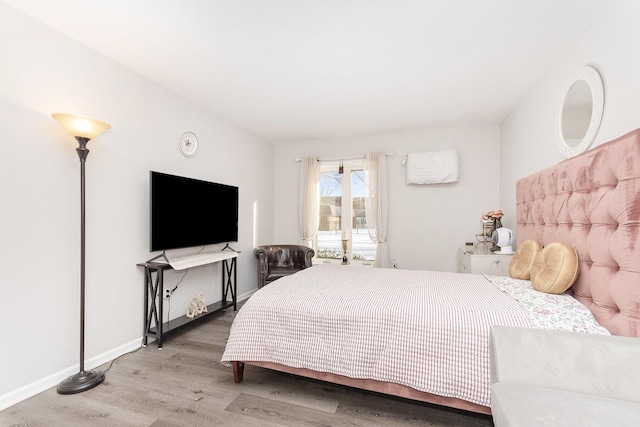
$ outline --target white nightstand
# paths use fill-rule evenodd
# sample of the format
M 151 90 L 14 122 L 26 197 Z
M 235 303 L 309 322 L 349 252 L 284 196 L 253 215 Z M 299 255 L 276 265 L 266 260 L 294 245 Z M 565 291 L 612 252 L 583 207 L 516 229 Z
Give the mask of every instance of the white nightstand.
M 485 254 L 483 250 L 467 253 L 464 248 L 459 248 L 458 257 L 459 264 L 458 267 L 458 272 L 463 273 L 486 274 L 500 276 L 509 276 L 509 267 L 513 254 L 496 254 L 489 251 Z

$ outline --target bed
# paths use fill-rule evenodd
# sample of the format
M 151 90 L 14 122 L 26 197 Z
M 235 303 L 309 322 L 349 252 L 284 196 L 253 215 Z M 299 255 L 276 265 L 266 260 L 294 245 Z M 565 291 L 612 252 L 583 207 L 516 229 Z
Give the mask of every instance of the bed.
M 318 265 L 277 281 L 257 291 L 242 307 L 234 320 L 221 362 L 233 366 L 235 382 L 242 381 L 244 364 L 249 364 L 349 386 L 486 414 L 490 414 L 489 330 L 492 325 L 520 326 L 564 330 L 586 333 L 640 336 L 640 169 L 640 129 L 521 180 L 516 185 L 518 244 L 532 239 L 547 247 L 559 241 L 574 248 L 578 256 L 580 272 L 571 289 L 558 295 L 539 292 L 533 289 L 530 281 L 505 277 L 443 272 Z

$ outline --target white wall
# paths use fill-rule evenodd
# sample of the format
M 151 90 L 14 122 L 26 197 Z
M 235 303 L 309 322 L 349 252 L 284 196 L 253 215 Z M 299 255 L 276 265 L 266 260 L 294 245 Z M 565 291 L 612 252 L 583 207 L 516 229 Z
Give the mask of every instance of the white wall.
M 640 126 L 636 104 L 640 94 L 640 61 L 636 54 L 640 41 L 640 30 L 635 21 L 640 14 L 640 1 L 619 0 L 573 49 L 557 61 L 501 125 L 433 129 L 340 140 L 306 142 L 271 146 L 203 111 L 191 103 L 0 3 L 0 139 L 3 149 L 0 159 L 0 258 L 1 272 L 0 327 L 0 409 L 53 385 L 77 370 L 79 294 L 79 162 L 74 149 L 76 144 L 49 115 L 57 110 L 95 117 L 111 123 L 113 129 L 91 143 L 87 167 L 87 369 L 138 346 L 142 332 L 142 271 L 135 264 L 152 257 L 148 249 L 148 170 L 153 169 L 240 186 L 239 294 L 247 294 L 255 288 L 255 262 L 252 255 L 253 203 L 259 202 L 258 244 L 299 242 L 298 200 L 299 164 L 294 159 L 305 156 L 347 157 L 375 150 L 395 153 L 389 160 L 390 192 L 389 250 L 393 258 L 399 259 L 403 268 L 456 271 L 456 248 L 480 230 L 479 214 L 500 208 L 507 212 L 503 224 L 515 229 L 515 180 L 562 160 L 552 137 L 556 108 L 566 77 L 585 64 L 594 65 L 604 77 L 605 111 L 596 146 Z M 461 162 L 460 183 L 430 186 L 406 186 L 403 159 L 408 152 L 444 149 L 457 148 Z M 172 300 L 172 317 L 184 314 L 188 298 L 200 291 L 203 283 L 219 273 L 210 267 L 190 271 Z M 179 155 L 176 139 L 184 130 L 196 131 L 202 143 L 198 155 L 190 160 Z M 166 283 L 177 283 L 181 275 L 169 274 Z
M 356 156 L 372 151 L 393 152 L 393 157 L 388 158 L 389 189 L 389 233 L 388 242 L 391 259 L 399 259 L 401 268 L 457 271 L 457 249 L 481 231 L 480 218 L 483 212 L 499 209 L 498 201 L 499 125 L 488 125 L 425 130 L 398 133 L 382 134 L 358 138 L 276 144 L 275 159 L 275 243 L 296 243 L 300 241 L 298 200 L 300 163 L 295 159 L 311 155 L 328 158 Z M 457 149 L 461 162 L 459 183 L 431 185 L 406 185 L 406 168 L 400 163 L 409 152 L 437 151 L 443 149 Z
M 638 100 L 640 96 L 640 58 L 637 54 L 640 43 L 640 28 L 637 24 L 637 18 L 640 14 L 640 2 L 633 0 L 613 1 L 600 21 L 587 29 L 586 36 L 556 62 L 532 89 L 501 126 L 500 202 L 510 218 L 515 216 L 515 183 L 517 179 L 524 177 L 564 160 L 556 147 L 554 137 L 554 124 L 560 101 L 567 79 L 585 64 L 596 68 L 603 78 L 605 103 L 602 124 L 592 147 L 599 145 L 640 127 L 640 116 L 638 112 Z
M 135 265 L 152 257 L 148 249 L 148 175 L 150 169 L 234 185 L 240 188 L 239 244 L 238 293 L 246 295 L 256 288 L 256 268 L 253 253 L 253 203 L 258 200 L 261 216 L 259 220 L 262 240 L 271 240 L 273 219 L 273 145 L 259 140 L 204 111 L 184 99 L 50 29 L 0 2 L 0 144 L 0 264 L 1 268 L 0 327 L 0 409 L 54 385 L 67 376 L 77 372 L 79 360 L 79 307 L 80 223 L 79 164 L 75 142 L 50 115 L 58 111 L 85 115 L 107 121 L 113 128 L 88 145 L 91 151 L 87 159 L 86 338 L 86 369 L 90 369 L 140 345 L 143 326 L 143 271 Z M 203 290 L 209 303 L 221 299 L 219 265 L 190 270 L 171 300 L 171 318 L 185 314 L 188 299 Z M 200 136 L 199 154 L 189 159 L 178 153 L 178 137 L 188 129 Z M 168 273 L 165 278 L 166 287 L 177 283 L 183 274 Z

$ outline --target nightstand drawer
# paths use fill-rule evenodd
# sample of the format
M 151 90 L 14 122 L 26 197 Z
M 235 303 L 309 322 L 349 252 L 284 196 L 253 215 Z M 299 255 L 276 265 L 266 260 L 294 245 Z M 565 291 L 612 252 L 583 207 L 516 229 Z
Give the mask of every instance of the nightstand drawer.
M 460 248 L 458 254 L 458 272 L 463 273 L 484 274 L 500 276 L 509 276 L 509 265 L 514 254 L 501 254 L 477 252 L 470 253 L 466 252 L 464 248 Z

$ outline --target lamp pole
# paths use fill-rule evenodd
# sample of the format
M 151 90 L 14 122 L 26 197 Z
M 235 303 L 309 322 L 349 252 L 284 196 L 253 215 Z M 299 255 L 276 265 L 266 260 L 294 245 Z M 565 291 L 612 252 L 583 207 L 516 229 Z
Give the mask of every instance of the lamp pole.
M 75 138 L 79 145 L 76 149 L 80 162 L 80 191 L 81 195 L 80 206 L 81 227 L 80 258 L 80 359 L 79 372 L 67 378 L 57 385 L 58 394 L 75 394 L 91 389 L 104 381 L 105 377 L 104 372 L 97 370 L 85 371 L 84 361 L 85 333 L 85 216 L 85 165 L 89 150 L 86 145 L 91 139 L 110 127 L 108 124 L 90 119 L 64 114 L 57 113 L 52 116 L 61 123 L 67 132 Z
M 86 237 L 85 230 L 85 165 L 89 150 L 86 146 L 89 140 L 88 138 L 80 137 L 75 137 L 80 146 L 76 149 L 80 162 L 80 182 L 81 204 L 80 219 L 81 217 L 81 228 L 80 235 L 81 241 L 80 248 L 81 252 L 80 279 L 80 337 L 80 372 L 84 372 L 85 320 L 85 239 Z

